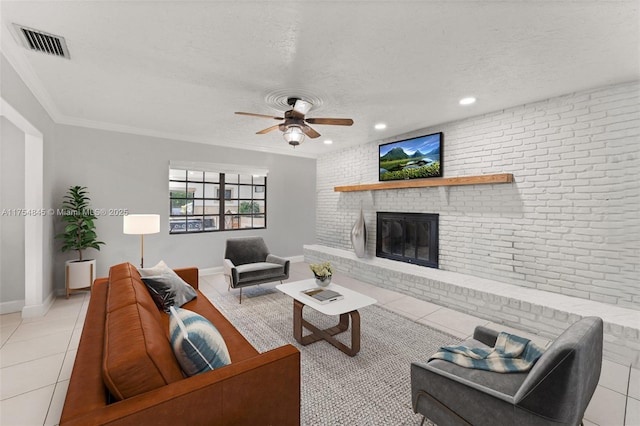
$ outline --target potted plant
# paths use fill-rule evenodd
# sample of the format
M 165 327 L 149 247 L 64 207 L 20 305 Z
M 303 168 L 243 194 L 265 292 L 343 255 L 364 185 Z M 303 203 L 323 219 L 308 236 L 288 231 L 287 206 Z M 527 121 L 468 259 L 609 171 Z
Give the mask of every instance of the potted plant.
M 309 264 L 310 268 L 314 274 L 317 284 L 321 287 L 325 287 L 330 284 L 333 273 L 333 269 L 332 265 L 328 262 L 317 264 Z
M 65 269 L 66 285 L 66 297 L 75 290 L 83 290 L 91 287 L 94 279 L 96 259 L 83 259 L 83 250 L 90 248 L 98 250 L 105 243 L 97 240 L 94 222 L 97 218 L 94 211 L 90 208 L 88 193 L 85 186 L 71 186 L 63 198 L 62 209 L 62 221 L 65 225 L 64 232 L 55 236 L 63 241 L 62 252 L 71 251 L 77 251 L 78 259 L 67 261 Z

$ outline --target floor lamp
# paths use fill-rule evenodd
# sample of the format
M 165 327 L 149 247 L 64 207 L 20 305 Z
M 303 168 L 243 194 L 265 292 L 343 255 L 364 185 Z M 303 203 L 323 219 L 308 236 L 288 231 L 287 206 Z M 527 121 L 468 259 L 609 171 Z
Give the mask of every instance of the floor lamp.
M 123 230 L 124 234 L 132 234 L 141 236 L 141 258 L 140 267 L 144 268 L 144 235 L 158 233 L 160 232 L 160 215 L 156 214 L 131 214 L 123 217 Z

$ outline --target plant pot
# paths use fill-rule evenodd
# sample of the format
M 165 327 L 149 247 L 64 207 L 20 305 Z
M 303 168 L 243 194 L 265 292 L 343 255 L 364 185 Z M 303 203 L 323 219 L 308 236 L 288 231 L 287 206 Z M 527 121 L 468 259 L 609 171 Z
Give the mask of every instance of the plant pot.
M 96 260 L 94 259 L 87 260 L 74 260 L 66 261 L 65 265 L 66 287 L 66 297 L 68 298 L 71 293 L 78 291 L 90 290 L 90 289 L 95 278 Z
M 318 276 L 315 277 L 316 283 L 319 287 L 327 287 L 331 282 L 331 276 L 323 277 L 316 277 Z

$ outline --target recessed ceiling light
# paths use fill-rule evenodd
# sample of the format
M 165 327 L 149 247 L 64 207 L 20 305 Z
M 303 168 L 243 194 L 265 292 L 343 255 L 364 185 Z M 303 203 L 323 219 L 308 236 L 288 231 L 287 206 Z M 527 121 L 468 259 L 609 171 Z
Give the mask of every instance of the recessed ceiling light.
M 373 127 L 377 130 L 382 130 L 386 129 L 387 125 L 384 123 L 378 123 Z
M 460 105 L 470 105 L 476 102 L 476 98 L 474 97 L 465 97 L 467 98 L 462 98 L 459 102 Z
M 333 141 L 331 140 L 324 140 L 324 144 L 325 144 L 329 145 L 333 143 Z

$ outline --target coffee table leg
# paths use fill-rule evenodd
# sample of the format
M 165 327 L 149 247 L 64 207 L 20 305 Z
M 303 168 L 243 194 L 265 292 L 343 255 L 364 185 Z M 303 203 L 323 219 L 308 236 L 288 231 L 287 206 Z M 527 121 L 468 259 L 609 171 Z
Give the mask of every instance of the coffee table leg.
M 296 341 L 303 345 L 307 345 L 320 340 L 326 341 L 350 356 L 354 356 L 360 351 L 360 315 L 357 311 L 341 314 L 339 323 L 335 326 L 324 330 L 320 329 L 302 318 L 302 313 L 304 304 L 294 299 L 293 314 L 293 334 Z M 345 331 L 349 328 L 349 319 L 351 319 L 351 347 L 346 346 L 333 337 L 335 335 Z M 303 328 L 309 329 L 312 333 L 304 337 L 302 334 Z
M 352 330 L 351 335 L 351 342 L 352 340 L 349 356 L 355 356 L 360 350 L 360 316 L 358 310 L 348 313 L 351 317 L 351 326 Z
M 304 345 L 302 337 L 302 311 L 304 304 L 294 299 L 293 304 L 293 335 L 296 341 Z

